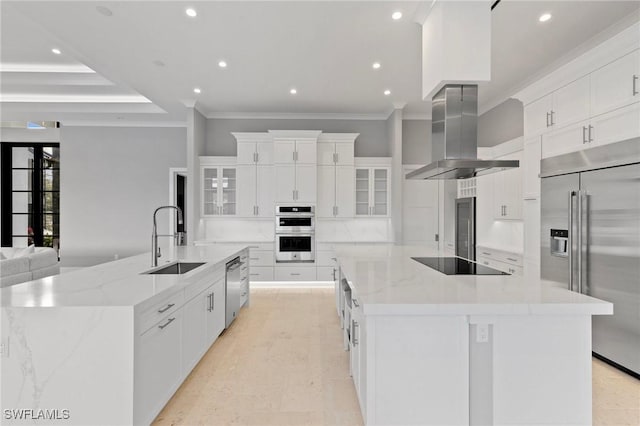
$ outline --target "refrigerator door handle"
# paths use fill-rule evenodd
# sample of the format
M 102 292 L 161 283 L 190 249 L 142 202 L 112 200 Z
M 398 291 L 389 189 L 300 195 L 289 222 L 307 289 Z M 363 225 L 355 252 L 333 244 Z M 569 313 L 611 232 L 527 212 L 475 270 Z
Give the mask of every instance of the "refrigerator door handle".
M 577 249 L 578 273 L 578 292 L 583 294 L 583 289 L 587 285 L 582 286 L 586 278 L 586 274 L 583 274 L 583 265 L 586 265 L 586 259 L 584 259 L 586 252 L 585 247 L 587 243 L 586 238 L 587 233 L 584 228 L 588 222 L 588 208 L 587 204 L 588 200 L 586 191 L 580 190 L 578 193 L 578 211 L 577 215 L 578 221 Z
M 573 271 L 573 260 L 574 256 L 573 241 L 574 217 L 573 200 L 576 195 L 576 191 L 570 190 L 568 194 L 568 258 L 569 275 L 568 284 L 568 289 L 573 292 L 573 284 L 574 280 Z

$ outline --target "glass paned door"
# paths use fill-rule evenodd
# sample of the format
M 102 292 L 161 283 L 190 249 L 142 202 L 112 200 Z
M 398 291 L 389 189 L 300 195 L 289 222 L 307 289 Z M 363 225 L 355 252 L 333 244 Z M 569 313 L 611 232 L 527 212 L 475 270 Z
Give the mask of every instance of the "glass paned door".
M 235 215 L 236 211 L 236 168 L 222 168 L 222 215 Z
M 219 215 L 217 198 L 218 188 L 218 168 L 203 168 L 203 215 Z
M 369 169 L 356 169 L 356 215 L 369 215 Z
M 388 169 L 374 169 L 374 187 L 373 196 L 374 194 L 373 211 L 373 215 L 387 215 L 388 205 Z

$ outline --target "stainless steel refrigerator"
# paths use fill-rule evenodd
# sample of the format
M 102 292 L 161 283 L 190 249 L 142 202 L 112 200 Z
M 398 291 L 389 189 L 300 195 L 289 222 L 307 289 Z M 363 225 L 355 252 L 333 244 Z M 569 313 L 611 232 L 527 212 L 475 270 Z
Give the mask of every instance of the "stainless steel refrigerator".
M 614 316 L 594 316 L 592 324 L 593 336 L 593 353 L 638 378 L 640 373 L 640 138 L 541 160 L 541 278 L 565 283 L 569 289 L 614 303 Z

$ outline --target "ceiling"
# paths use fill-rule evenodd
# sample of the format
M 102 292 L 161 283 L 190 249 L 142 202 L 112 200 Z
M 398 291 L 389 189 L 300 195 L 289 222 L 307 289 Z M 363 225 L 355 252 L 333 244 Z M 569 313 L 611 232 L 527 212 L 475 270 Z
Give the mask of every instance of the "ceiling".
M 422 116 L 430 111 L 430 103 L 421 101 L 421 27 L 412 20 L 419 2 L 389 1 L 276 1 L 204 1 L 187 3 L 182 1 L 42 1 L 2 1 L 0 96 L 3 120 L 51 120 L 89 122 L 95 121 L 184 122 L 185 106 L 196 105 L 206 116 L 278 116 L 282 114 L 335 117 L 385 118 L 394 107 L 404 105 L 407 116 Z M 479 89 L 480 111 L 496 105 L 539 76 L 580 53 L 580 46 L 609 28 L 610 33 L 630 22 L 629 14 L 638 14 L 639 1 L 556 1 L 552 2 L 503 0 L 492 13 L 492 81 Z M 551 12 L 553 19 L 543 24 L 537 20 L 542 12 Z M 190 18 L 184 14 L 189 5 L 198 11 L 198 17 Z M 400 21 L 391 20 L 391 14 L 399 9 L 404 15 Z M 101 14 L 96 7 L 107 7 L 112 16 Z M 229 63 L 225 70 L 217 66 L 220 59 Z M 59 56 L 50 52 L 55 46 L 63 52 Z M 372 63 L 381 62 L 381 69 L 373 70 Z M 200 95 L 193 92 L 195 87 L 202 89 Z M 288 93 L 295 86 L 297 95 Z

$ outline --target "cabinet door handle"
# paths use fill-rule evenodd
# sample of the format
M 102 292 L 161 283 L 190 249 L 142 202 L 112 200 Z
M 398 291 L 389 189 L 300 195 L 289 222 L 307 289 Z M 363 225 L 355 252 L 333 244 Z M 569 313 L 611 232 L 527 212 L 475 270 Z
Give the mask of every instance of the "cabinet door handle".
M 158 328 L 162 330 L 172 323 L 176 319 L 174 316 L 173 318 L 169 318 L 166 323 L 158 326 Z
M 513 258 L 506 257 L 508 258 L 506 259 L 513 262 L 517 262 L 517 259 Z
M 259 215 L 259 206 L 256 206 L 256 215 Z
M 491 253 L 486 252 L 482 252 L 482 254 L 487 256 L 491 256 Z
M 333 281 L 337 280 L 336 279 L 336 269 L 334 268 L 332 268 L 332 273 Z
M 290 273 L 291 276 L 298 276 L 301 274 L 299 273 Z
M 359 326 L 359 325 L 356 320 L 352 320 L 352 331 L 351 335 L 352 339 L 352 343 L 354 347 L 358 345 L 358 340 L 356 336 L 356 330 Z
M 295 162 L 296 158 L 295 153 L 297 152 L 293 151 L 292 154 L 292 161 Z
M 257 151 L 255 154 L 256 161 L 255 159 L 256 164 L 257 163 L 259 162 L 259 154 Z
M 633 75 L 633 76 L 632 95 L 634 96 L 640 93 L 637 89 L 637 82 L 639 78 L 639 76 L 637 75 Z
M 358 299 L 352 299 L 352 301 L 354 305 L 356 308 L 360 306 L 357 300 Z
M 550 115 L 550 124 L 552 127 L 555 123 L 554 122 L 554 112 L 555 111 L 551 110 Z
M 211 309 L 212 313 L 214 311 L 215 301 L 215 294 L 213 293 L 211 293 Z
M 207 304 L 208 302 L 207 311 L 210 312 L 211 312 L 211 305 L 212 305 L 211 301 L 211 297 L 212 293 L 211 293 L 207 295 Z
M 586 144 L 588 142 L 586 134 L 587 131 L 587 127 L 585 126 L 582 127 L 583 131 L 583 144 Z
M 507 216 L 507 207 L 505 204 L 504 209 L 504 216 Z
M 167 311 L 174 306 L 176 305 L 172 303 L 171 303 L 169 304 L 164 308 L 159 310 L 158 309 L 158 313 L 163 313 Z
M 338 208 L 339 210 L 338 206 L 335 206 L 335 216 L 338 216 L 338 210 L 339 212 Z
M 593 128 L 594 127 L 590 125 L 588 126 L 589 128 L 589 133 L 588 131 L 589 142 L 593 142 L 592 132 Z
M 550 127 L 549 120 L 550 114 L 548 111 L 546 114 L 546 127 Z

